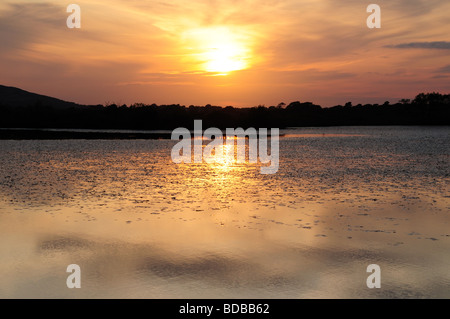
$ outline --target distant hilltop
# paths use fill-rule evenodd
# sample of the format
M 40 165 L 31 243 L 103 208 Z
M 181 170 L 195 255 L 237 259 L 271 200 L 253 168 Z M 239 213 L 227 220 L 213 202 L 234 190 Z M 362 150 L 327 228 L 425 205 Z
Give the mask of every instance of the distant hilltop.
M 107 105 L 83 105 L 25 91 L 17 88 L 0 85 L 0 128 L 65 128 L 98 129 L 155 130 L 170 130 L 180 127 L 192 128 L 195 119 L 203 120 L 204 127 L 232 128 L 241 127 L 245 128 L 252 127 L 276 128 L 314 126 L 355 126 L 378 125 L 450 125 L 450 96 L 437 93 L 419 93 L 414 100 L 403 99 L 393 105 L 388 102 L 380 104 L 353 105 L 352 102 L 328 108 L 324 108 L 311 102 L 296 101 L 289 104 L 281 103 L 275 106 L 258 106 L 246 108 L 223 107 L 210 105 L 198 106 L 142 104 L 122 105 L 111 104 Z
M 34 106 L 39 104 L 51 107 L 67 109 L 73 107 L 85 107 L 78 104 L 72 102 L 68 102 L 55 98 L 33 93 L 17 88 L 0 85 L 0 105 L 3 106 L 16 107 L 14 106 L 25 107 Z

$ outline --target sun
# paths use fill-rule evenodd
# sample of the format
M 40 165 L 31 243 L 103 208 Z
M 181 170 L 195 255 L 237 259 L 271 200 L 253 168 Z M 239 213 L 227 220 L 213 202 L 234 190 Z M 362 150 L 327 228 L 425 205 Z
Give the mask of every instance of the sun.
M 226 75 L 233 71 L 246 69 L 250 67 L 251 52 L 248 39 L 243 35 L 232 31 L 226 27 L 210 27 L 190 30 L 185 33 L 185 39 L 189 45 L 190 52 L 189 57 L 194 61 L 191 61 L 203 71 L 211 73 L 215 75 Z
M 242 70 L 246 68 L 247 64 L 244 54 L 243 49 L 236 45 L 232 43 L 221 43 L 204 54 L 207 61 L 205 65 L 205 70 L 209 72 L 228 73 L 232 71 Z

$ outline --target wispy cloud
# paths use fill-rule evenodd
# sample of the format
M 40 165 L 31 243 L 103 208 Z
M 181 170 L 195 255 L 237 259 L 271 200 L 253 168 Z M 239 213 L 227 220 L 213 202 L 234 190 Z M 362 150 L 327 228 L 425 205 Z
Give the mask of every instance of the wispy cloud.
M 64 8 L 58 4 L 46 3 L 9 3 L 4 6 L 4 10 L 0 11 L 0 43 L 3 43 L 0 47 L 0 54 L 15 52 L 19 49 L 30 48 L 34 43 L 47 41 L 45 39 L 55 35 L 54 30 L 65 26 Z
M 436 73 L 450 73 L 450 65 L 446 65 L 446 66 L 439 68 Z
M 433 49 L 450 50 L 450 42 L 444 41 L 434 41 L 432 42 L 417 42 L 405 43 L 393 45 L 388 45 L 384 47 L 390 48 L 409 49 Z

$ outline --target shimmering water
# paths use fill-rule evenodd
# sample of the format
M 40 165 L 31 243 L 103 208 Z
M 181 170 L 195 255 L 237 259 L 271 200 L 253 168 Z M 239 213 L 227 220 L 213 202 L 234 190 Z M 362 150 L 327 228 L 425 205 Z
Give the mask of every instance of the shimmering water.
M 0 141 L 0 298 L 394 298 L 450 298 L 450 127 L 346 127 L 340 128 L 312 128 L 285 130 L 286 136 L 280 139 L 280 169 L 276 175 L 261 175 L 258 164 L 234 164 L 229 161 L 216 164 L 173 164 L 169 153 L 175 142 L 168 140 L 120 140 Z M 68 289 L 66 284 L 68 264 L 79 264 L 82 272 L 82 289 Z M 380 264 L 382 289 L 367 289 L 368 264 Z

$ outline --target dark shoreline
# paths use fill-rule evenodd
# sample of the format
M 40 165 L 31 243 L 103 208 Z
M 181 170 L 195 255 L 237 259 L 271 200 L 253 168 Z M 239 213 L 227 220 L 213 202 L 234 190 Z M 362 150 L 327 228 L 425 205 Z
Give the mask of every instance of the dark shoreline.
M 8 128 L 0 128 L 0 140 L 171 140 L 172 132 L 150 132 L 134 131 L 119 132 L 115 130 L 108 131 L 104 130 L 96 132 L 95 130 L 77 131 L 76 130 L 27 128 L 18 128 L 14 129 Z M 400 126 L 409 127 L 413 126 L 430 127 L 450 127 L 447 125 L 376 125 L 379 126 Z M 326 127 L 342 127 L 340 126 L 311 126 L 315 128 Z M 279 137 L 284 137 L 286 134 L 280 133 Z M 373 127 L 370 125 L 365 125 L 365 127 Z M 270 139 L 270 128 L 268 131 Z M 353 126 L 345 126 L 349 128 Z M 192 136 L 193 138 L 193 132 L 191 132 Z
M 76 139 L 93 140 L 171 140 L 172 132 L 168 133 L 160 132 L 120 132 L 114 131 L 108 132 L 104 130 L 100 132 L 90 131 L 75 131 L 35 129 L 30 129 L 26 128 L 20 129 L 4 129 L 0 128 L 0 140 L 72 140 Z M 285 134 L 279 134 L 280 138 Z M 194 137 L 193 132 L 190 137 Z
M 187 106 L 178 104 L 164 105 L 136 103 L 131 105 L 118 105 L 114 104 L 100 105 L 79 105 L 9 87 L 0 86 L 0 127 L 15 129 L 29 128 L 35 132 L 0 132 L 0 139 L 11 138 L 20 139 L 67 138 L 108 139 L 150 139 L 167 138 L 166 134 L 159 135 L 153 132 L 166 132 L 181 127 L 191 130 L 195 129 L 195 120 L 202 120 L 203 127 L 224 129 L 233 127 L 250 128 L 320 127 L 343 126 L 419 126 L 450 125 L 450 94 L 430 93 L 419 93 L 414 100 L 403 99 L 392 105 L 388 100 L 381 104 L 361 104 L 353 105 L 352 102 L 325 108 L 311 102 L 294 101 L 289 104 L 281 103 L 275 106 L 260 105 L 253 107 L 242 108 L 215 106 L 209 104 L 204 106 Z M 38 132 L 54 127 L 59 133 Z M 99 132 L 87 132 L 81 129 L 99 129 Z M 116 132 L 105 132 L 108 128 Z M 72 133 L 61 133 L 64 129 Z
M 74 139 L 97 140 L 122 140 L 127 139 L 131 140 L 142 139 L 152 140 L 165 139 L 171 139 L 171 133 L 151 133 L 131 132 L 127 133 L 117 132 L 91 132 L 57 131 L 33 129 L 0 129 L 0 140 L 65 140 Z

